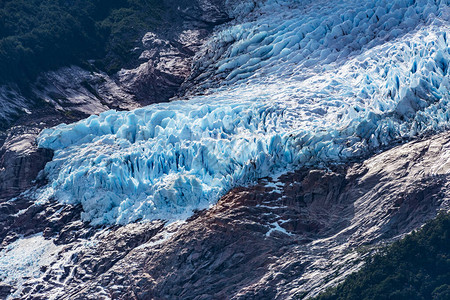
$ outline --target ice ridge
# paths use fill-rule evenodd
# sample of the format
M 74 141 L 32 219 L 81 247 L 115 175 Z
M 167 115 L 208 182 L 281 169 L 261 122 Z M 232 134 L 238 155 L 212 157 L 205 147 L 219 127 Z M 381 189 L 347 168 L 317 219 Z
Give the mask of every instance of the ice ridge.
M 450 77 L 449 12 L 448 1 L 341 1 L 332 7 L 325 1 L 268 1 L 260 2 L 247 16 L 235 17 L 240 22 L 219 29 L 206 47 L 212 53 L 199 58 L 197 68 L 204 76 L 198 79 L 207 94 L 187 100 L 154 105 L 128 112 L 109 111 L 70 125 L 63 124 L 43 131 L 38 139 L 39 146 L 55 150 L 54 159 L 45 166 L 45 173 L 50 183 L 36 194 L 40 200 L 53 197 L 66 203 L 82 203 L 83 209 L 82 218 L 94 224 L 123 224 L 142 219 L 175 219 L 187 217 L 196 209 L 206 208 L 232 187 L 248 183 L 282 169 L 314 164 L 337 162 L 361 155 L 397 140 L 447 128 L 449 124 Z

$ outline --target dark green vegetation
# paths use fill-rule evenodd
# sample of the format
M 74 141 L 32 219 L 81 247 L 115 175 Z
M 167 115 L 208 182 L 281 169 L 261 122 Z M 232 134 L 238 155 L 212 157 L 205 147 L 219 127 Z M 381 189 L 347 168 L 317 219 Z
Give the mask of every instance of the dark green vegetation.
M 81 65 L 86 64 L 86 60 L 94 58 L 96 67 L 107 72 L 115 72 L 129 60 L 130 50 L 142 33 L 157 26 L 160 19 L 163 8 L 160 0 L 0 0 L 0 83 L 13 82 L 23 85 L 36 77 L 39 72 L 54 69 L 58 67 L 73 64 Z
M 450 299 L 450 213 L 441 213 L 433 220 L 417 231 L 396 242 L 368 259 L 366 263 L 360 271 L 348 276 L 346 280 L 335 288 L 328 291 L 316 298 L 320 300 L 331 299 L 437 299 Z

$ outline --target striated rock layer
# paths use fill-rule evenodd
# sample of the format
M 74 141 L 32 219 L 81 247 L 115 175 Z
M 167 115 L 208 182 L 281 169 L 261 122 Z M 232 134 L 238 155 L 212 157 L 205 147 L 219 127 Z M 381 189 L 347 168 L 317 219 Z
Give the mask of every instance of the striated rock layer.
M 348 274 L 361 266 L 361 258 L 382 243 L 387 242 L 409 232 L 435 216 L 439 209 L 450 210 L 450 191 L 448 185 L 450 173 L 450 133 L 445 133 L 393 148 L 361 162 L 321 169 L 305 169 L 260 180 L 256 185 L 232 190 L 210 209 L 198 212 L 190 219 L 164 226 L 158 221 L 95 229 L 79 221 L 79 211 L 68 218 L 67 209 L 59 209 L 56 202 L 43 213 L 34 204 L 13 216 L 17 200 L 9 203 L 10 219 L 18 220 L 26 214 L 31 225 L 35 221 L 37 227 L 48 226 L 43 231 L 49 243 L 58 245 L 56 249 L 41 241 L 41 248 L 55 254 L 49 259 L 40 254 L 34 262 L 39 272 L 17 285 L 13 280 L 3 278 L 15 296 L 26 299 L 48 298 L 67 299 L 260 299 L 278 299 L 310 297 L 341 280 Z M 3 232 L 3 245 L 8 244 L 0 256 L 0 266 L 8 260 L 8 254 L 20 248 L 21 238 L 11 243 L 12 238 Z M 14 235 L 19 236 L 24 233 L 19 225 Z
M 15 92 L 14 87 L 0 87 L 2 127 L 16 119 L 14 126 L 0 134 L 0 299 L 271 299 L 308 298 L 336 283 L 361 266 L 363 257 L 381 245 L 404 235 L 435 216 L 438 210 L 449 210 L 450 133 L 446 131 L 449 125 L 449 0 L 343 1 L 337 5 L 323 1 L 241 1 L 199 0 L 194 2 L 166 0 L 173 9 L 166 17 L 167 24 L 158 32 L 146 33 L 136 49 L 140 56 L 114 76 L 73 66 L 45 74 L 34 84 L 35 103 Z M 156 105 L 130 112 L 110 111 L 72 125 L 62 125 L 40 134 L 40 145 L 54 150 L 37 149 L 35 138 L 41 129 L 75 121 L 110 108 L 128 110 L 144 104 L 163 101 L 184 92 L 195 95 L 195 100 Z M 182 221 L 165 221 L 149 200 L 155 187 L 161 191 L 160 204 L 182 212 L 209 207 Z M 438 131 L 443 133 L 404 144 L 368 158 L 375 151 Z M 201 46 L 214 27 L 231 18 L 236 20 L 218 28 L 206 45 Z M 100 189 L 117 197 L 103 198 Z M 278 170 L 297 170 L 273 176 Z M 87 193 L 94 201 L 82 202 Z M 189 180 L 176 176 L 188 172 Z M 251 182 L 251 186 L 228 189 Z M 121 226 L 109 224 L 135 222 Z M 45 172 L 39 172 L 49 160 Z

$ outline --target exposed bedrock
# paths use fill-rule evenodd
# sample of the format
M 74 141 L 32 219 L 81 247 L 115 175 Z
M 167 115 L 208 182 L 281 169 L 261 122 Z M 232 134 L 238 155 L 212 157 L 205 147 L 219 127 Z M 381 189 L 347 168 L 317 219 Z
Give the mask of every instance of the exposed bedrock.
M 46 149 L 39 149 L 35 139 L 43 128 L 54 126 L 62 122 L 70 123 L 86 115 L 77 112 L 67 113 L 52 110 L 50 106 L 46 105 L 42 105 L 43 106 L 29 114 L 24 115 L 17 120 L 16 125 L 4 131 L 0 131 L 0 203 L 18 195 L 28 189 L 34 186 L 38 186 L 45 182 L 36 178 L 39 173 L 53 156 L 53 151 Z
M 0 88 L 0 126 L 10 129 L 0 132 L 0 298 L 49 299 L 282 299 L 312 297 L 361 267 L 365 256 L 427 222 L 441 210 L 449 210 L 450 131 L 423 138 L 417 137 L 449 129 L 448 1 L 377 1 L 380 7 L 373 10 L 374 1 L 353 1 L 351 11 L 346 0 L 338 5 L 324 1 L 307 5 L 280 1 L 198 0 L 164 0 L 171 9 L 164 17 L 165 25 L 139 40 L 129 64 L 114 75 L 72 66 L 42 75 L 34 85 L 35 102 L 30 102 L 11 87 Z M 219 199 L 206 197 L 208 209 L 196 211 L 190 219 L 169 223 L 158 219 L 142 222 L 152 203 L 146 196 L 162 173 L 171 180 L 182 170 L 192 172 L 207 189 L 214 188 L 211 174 L 234 172 L 247 164 L 242 181 L 219 179 L 233 187 L 253 182 L 247 186 L 235 188 Z M 110 109 L 127 110 L 182 94 L 185 87 L 187 95 L 206 92 L 192 99 L 128 112 L 111 112 L 77 123 L 47 130 L 43 145 L 52 145 L 55 152 L 37 149 L 35 138 L 41 130 L 63 122 L 70 123 Z M 89 223 L 83 214 L 113 211 L 122 213 L 134 202 L 137 214 L 118 225 L 106 222 Z M 292 166 L 326 166 L 300 169 L 273 178 L 261 177 L 274 173 L 277 160 L 281 162 L 278 167 L 292 170 Z M 161 181 L 191 202 L 184 181 Z M 116 174 L 124 175 L 107 190 L 113 201 L 105 201 L 99 188 Z M 215 25 L 228 21 L 229 16 L 237 18 L 231 27 L 221 26 L 206 46 L 201 46 Z M 172 208 L 184 203 L 162 190 L 161 203 Z M 185 145 L 182 165 L 175 146 L 181 136 Z M 61 186 L 70 187 L 65 198 L 51 193 Z M 49 159 L 48 170 L 52 177 L 37 176 Z M 88 194 L 97 196 L 87 209 L 82 205 Z M 287 139 L 266 135 L 281 130 Z M 193 73 L 190 67 L 195 54 L 199 57 Z M 389 148 L 385 151 L 364 159 L 360 156 Z M 152 176 L 139 166 L 149 167 L 159 176 Z M 235 11 L 227 12 L 223 3 L 233 4 Z M 292 152 L 299 163 L 291 165 Z M 190 184 L 198 195 L 198 184 Z M 214 148 L 219 160 L 211 156 Z M 313 157 L 309 164 L 300 163 Z
M 8 199 L 17 195 L 21 192 L 31 187 L 35 184 L 34 180 L 38 174 L 44 167 L 47 162 L 50 161 L 53 155 L 53 151 L 46 149 L 37 149 L 36 136 L 40 130 L 33 128 L 25 128 L 18 126 L 9 131 L 5 142 L 0 148 L 0 199 Z
M 43 297 L 56 290 L 62 299 L 99 299 L 110 297 L 117 299 L 277 299 L 310 297 L 341 280 L 347 275 L 361 266 L 361 258 L 380 245 L 409 232 L 435 216 L 439 209 L 449 210 L 450 192 L 448 188 L 450 146 L 450 133 L 446 132 L 423 140 L 411 142 L 376 155 L 360 163 L 332 167 L 328 170 L 300 170 L 282 175 L 278 178 L 261 180 L 254 186 L 237 188 L 231 191 L 209 210 L 198 212 L 188 220 L 163 227 L 159 222 L 130 224 L 123 227 L 109 227 L 78 239 L 61 240 L 60 235 L 54 235 L 57 242 L 79 254 L 63 263 L 55 261 L 43 268 L 42 277 L 25 283 L 29 288 L 22 291 L 21 298 Z M 67 233 L 76 221 L 70 221 L 59 231 Z M 68 275 L 62 281 L 58 279 L 62 267 Z M 129 232 L 123 240 L 116 238 L 124 233 Z M 125 255 L 122 245 L 129 245 Z M 92 242 L 86 247 L 86 238 Z M 115 262 L 105 265 L 105 261 Z

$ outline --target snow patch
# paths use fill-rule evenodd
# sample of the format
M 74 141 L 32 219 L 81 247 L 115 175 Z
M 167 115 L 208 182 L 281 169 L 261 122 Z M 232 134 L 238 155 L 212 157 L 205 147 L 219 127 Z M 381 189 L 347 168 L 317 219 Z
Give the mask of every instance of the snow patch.
M 40 233 L 26 238 L 21 238 L 5 247 L 0 253 L 0 281 L 18 288 L 8 297 L 13 298 L 19 296 L 25 280 L 32 278 L 39 278 L 42 274 L 41 267 L 49 265 L 56 260 L 57 254 L 61 248 L 61 246 L 56 246 L 52 240 L 46 240 Z
M 279 225 L 279 221 L 282 224 L 289 221 L 289 220 L 284 221 L 282 220 L 274 222 L 269 225 L 270 229 L 269 230 L 266 234 L 266 237 L 268 237 L 275 231 L 277 231 L 289 236 L 292 236 L 293 234 L 289 232 L 285 229 Z

